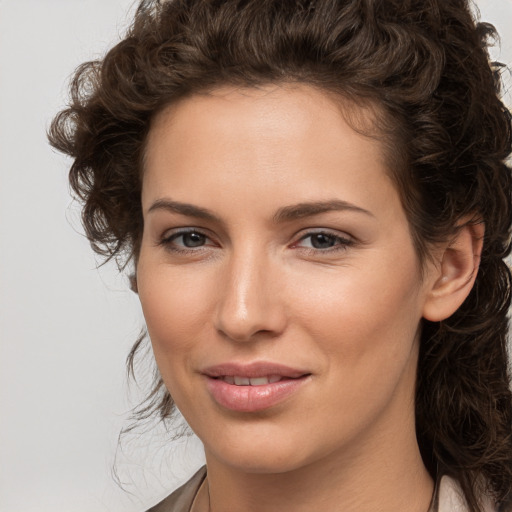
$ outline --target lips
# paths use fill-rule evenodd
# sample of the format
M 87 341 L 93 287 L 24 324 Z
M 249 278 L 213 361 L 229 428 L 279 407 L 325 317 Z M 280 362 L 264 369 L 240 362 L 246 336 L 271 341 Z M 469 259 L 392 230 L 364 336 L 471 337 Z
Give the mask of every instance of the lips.
M 270 408 L 279 404 L 298 392 L 303 385 L 310 380 L 310 373 L 304 370 L 267 362 L 258 362 L 246 365 L 228 363 L 207 368 L 202 372 L 206 379 L 206 387 L 213 400 L 222 407 L 233 411 L 244 412 L 255 412 Z
M 228 375 L 224 376 L 218 377 L 215 378 L 221 379 L 225 382 L 229 384 L 240 386 L 258 386 L 270 384 L 281 381 L 283 377 L 279 375 L 273 375 L 261 377 L 255 377 L 251 378 L 237 375 L 234 376 Z
M 254 362 L 249 364 L 227 363 L 209 367 L 203 370 L 202 373 L 213 378 L 230 376 L 234 377 L 236 376 L 244 378 L 260 378 L 275 375 L 284 378 L 298 378 L 310 373 L 306 370 L 286 366 L 278 363 L 266 362 Z

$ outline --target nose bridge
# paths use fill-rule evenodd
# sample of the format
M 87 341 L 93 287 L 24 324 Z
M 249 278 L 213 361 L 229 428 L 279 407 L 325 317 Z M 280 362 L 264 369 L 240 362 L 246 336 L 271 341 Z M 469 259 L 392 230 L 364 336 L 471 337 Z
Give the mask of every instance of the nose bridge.
M 274 273 L 272 260 L 263 249 L 252 244 L 233 250 L 226 264 L 219 294 L 216 328 L 232 340 L 239 341 L 249 341 L 256 333 L 264 333 L 275 336 L 280 332 L 284 324 L 283 309 L 279 307 L 276 287 L 277 283 L 272 281 Z

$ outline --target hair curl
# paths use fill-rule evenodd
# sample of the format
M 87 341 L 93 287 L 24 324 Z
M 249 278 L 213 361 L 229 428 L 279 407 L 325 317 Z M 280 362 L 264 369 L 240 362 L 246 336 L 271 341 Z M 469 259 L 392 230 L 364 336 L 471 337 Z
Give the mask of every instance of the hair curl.
M 439 323 L 423 322 L 416 394 L 417 435 L 426 465 L 435 476 L 437 468 L 454 476 L 461 484 L 472 512 L 480 512 L 479 493 L 488 492 L 505 508 L 512 496 L 512 405 L 507 350 L 507 314 L 511 299 L 511 273 L 503 259 L 510 253 L 512 213 L 511 171 L 506 162 L 512 147 L 511 116 L 499 99 L 499 65 L 488 62 L 487 41 L 496 35 L 493 26 L 473 20 L 467 0 L 185 0 L 154 1 L 143 0 L 125 37 L 101 60 L 87 62 L 78 69 L 71 84 L 71 106 L 57 115 L 49 131 L 50 144 L 73 158 L 69 183 L 83 204 L 83 225 L 94 250 L 108 259 L 121 257 L 123 264 L 137 261 L 143 227 L 140 199 L 144 146 L 153 116 L 165 106 L 187 96 L 228 84 L 251 87 L 271 83 L 305 83 L 345 98 L 373 103 L 385 114 L 375 122 L 393 148 L 395 160 L 390 167 L 407 214 L 419 256 L 428 256 L 429 245 L 448 238 L 462 219 L 470 217 L 486 226 L 480 269 L 472 292 L 456 314 Z M 157 410 L 165 421 L 174 405 L 159 375 L 140 415 L 147 417 Z M 133 347 L 129 360 L 131 369 L 142 338 Z

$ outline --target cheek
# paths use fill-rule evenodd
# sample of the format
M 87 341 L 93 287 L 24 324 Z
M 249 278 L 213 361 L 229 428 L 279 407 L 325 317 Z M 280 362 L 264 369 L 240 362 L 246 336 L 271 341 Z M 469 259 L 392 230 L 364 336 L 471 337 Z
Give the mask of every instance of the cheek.
M 400 266 L 401 272 L 383 274 L 377 272 L 359 273 L 356 269 L 325 281 L 322 293 L 316 292 L 305 295 L 296 292 L 295 296 L 300 298 L 296 317 L 302 332 L 306 332 L 314 342 L 314 354 L 322 360 L 322 374 L 321 378 L 325 392 L 322 410 L 322 418 L 329 417 L 328 427 L 323 426 L 327 438 L 338 439 L 341 431 L 349 436 L 371 426 L 390 403 L 410 404 L 414 399 L 414 387 L 417 359 L 417 332 L 420 320 L 418 287 L 419 283 L 416 268 Z M 316 413 L 313 408 L 309 413 L 313 419 Z M 384 274 L 393 279 L 383 279 Z
M 195 386 L 197 383 L 191 377 L 194 373 L 194 356 L 200 346 L 198 340 L 204 339 L 207 331 L 205 320 L 208 316 L 208 285 L 199 286 L 198 279 L 192 279 L 183 272 L 177 272 L 167 265 L 148 262 L 141 257 L 137 271 L 139 295 L 157 366 L 168 390 L 179 409 L 183 412 L 187 412 L 191 405 L 196 402 Z
M 404 364 L 411 350 L 421 318 L 420 276 L 414 258 L 401 261 L 382 262 L 379 266 L 365 266 L 340 269 L 320 279 L 318 275 L 303 279 L 300 287 L 296 287 L 290 294 L 294 299 L 296 320 L 313 337 L 324 354 L 326 364 L 346 367 L 354 376 L 365 366 L 377 370 L 384 365 Z
M 160 358 L 171 352 L 173 356 L 165 359 L 170 362 L 174 361 L 179 354 L 186 354 L 194 345 L 198 338 L 198 334 L 206 328 L 205 319 L 208 315 L 209 301 L 207 296 L 210 288 L 203 278 L 198 280 L 198 276 L 181 271 L 173 271 L 172 267 L 162 264 L 152 264 L 141 257 L 137 271 L 139 297 L 157 361 L 160 366 Z

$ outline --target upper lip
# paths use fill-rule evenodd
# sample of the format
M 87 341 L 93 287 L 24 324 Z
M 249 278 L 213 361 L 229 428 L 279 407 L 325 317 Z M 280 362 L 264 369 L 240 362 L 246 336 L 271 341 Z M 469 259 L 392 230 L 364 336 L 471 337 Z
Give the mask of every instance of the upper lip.
M 282 377 L 293 378 L 297 378 L 310 374 L 310 372 L 300 369 L 290 367 L 282 364 L 262 361 L 245 364 L 230 362 L 220 364 L 203 369 L 201 373 L 209 377 L 215 378 L 216 377 L 234 376 L 250 378 L 254 378 L 263 377 L 271 375 L 278 375 Z

